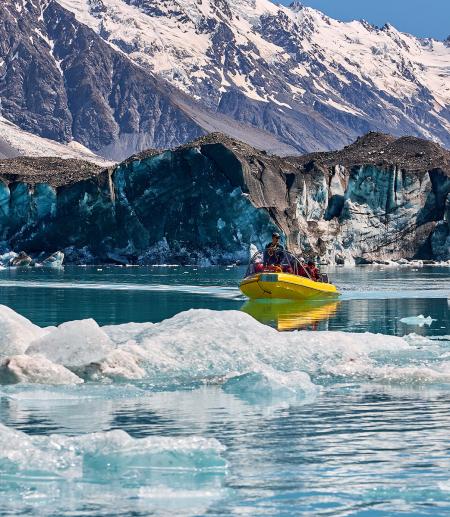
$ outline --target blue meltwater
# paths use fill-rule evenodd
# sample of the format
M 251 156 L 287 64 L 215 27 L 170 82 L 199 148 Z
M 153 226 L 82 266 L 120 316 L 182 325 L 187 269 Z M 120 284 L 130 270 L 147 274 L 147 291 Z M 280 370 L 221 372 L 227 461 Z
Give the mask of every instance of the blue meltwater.
M 445 266 L 391 267 L 387 266 L 332 269 L 327 272 L 342 293 L 340 299 L 307 303 L 252 303 L 242 297 L 237 286 L 245 271 L 240 267 L 216 268 L 178 267 L 100 267 L 53 269 L 9 269 L 0 272 L 0 515 L 72 516 L 229 515 L 446 515 L 450 513 L 450 459 L 448 431 L 450 424 L 450 269 Z

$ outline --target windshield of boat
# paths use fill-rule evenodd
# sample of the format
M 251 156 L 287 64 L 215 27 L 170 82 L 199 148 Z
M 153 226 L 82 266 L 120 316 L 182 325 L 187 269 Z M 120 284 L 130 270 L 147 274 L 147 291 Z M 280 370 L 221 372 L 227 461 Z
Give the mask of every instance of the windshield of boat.
M 311 278 L 307 267 L 293 254 L 285 250 L 281 250 L 278 252 L 276 264 L 267 265 L 264 252 L 259 251 L 254 254 L 250 261 L 246 274 L 248 276 L 263 272 L 282 272 L 305 276 Z

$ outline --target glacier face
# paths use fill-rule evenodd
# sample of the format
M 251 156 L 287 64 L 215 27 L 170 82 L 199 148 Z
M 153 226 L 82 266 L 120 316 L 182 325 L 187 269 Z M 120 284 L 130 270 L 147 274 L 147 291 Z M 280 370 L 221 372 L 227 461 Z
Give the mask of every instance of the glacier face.
M 450 48 L 444 41 L 422 40 L 400 32 L 390 25 L 378 28 L 364 22 L 341 23 L 295 1 L 290 7 L 276 5 L 268 0 L 189 0 L 182 2 L 174 0 L 57 0 L 67 9 L 73 12 L 79 21 L 89 26 L 105 40 L 125 53 L 134 61 L 193 97 L 210 109 L 230 116 L 243 123 L 265 129 L 301 152 L 337 148 L 369 130 L 383 131 L 399 135 L 409 134 L 434 139 L 448 147 L 450 143 Z
M 0 184 L 0 236 L 4 249 L 24 250 L 30 254 L 63 249 L 68 262 L 107 262 L 153 264 L 161 263 L 206 264 L 247 260 L 250 244 L 260 248 L 268 241 L 274 228 L 282 229 L 290 249 L 307 257 L 319 256 L 334 263 L 413 258 L 448 260 L 450 256 L 450 153 L 433 143 L 413 138 L 395 138 L 380 134 L 369 134 L 341 151 L 286 158 L 269 155 L 218 133 L 171 151 L 140 153 L 117 166 L 90 178 L 65 184 L 49 174 L 47 182 L 12 174 L 4 177 Z
M 20 181 L 2 182 L 0 193 L 3 209 L 0 220 L 1 235 L 4 248 L 25 249 L 34 254 L 47 249 L 64 249 L 67 260 L 85 263 L 86 261 L 156 263 L 172 262 L 183 263 L 227 263 L 237 260 L 247 261 L 249 244 L 253 242 L 260 247 L 269 239 L 272 231 L 276 228 L 266 211 L 257 209 L 251 202 L 239 159 L 227 148 L 219 144 L 203 145 L 199 144 L 177 150 L 135 157 L 90 179 L 67 185 L 54 186 L 43 183 L 32 184 Z

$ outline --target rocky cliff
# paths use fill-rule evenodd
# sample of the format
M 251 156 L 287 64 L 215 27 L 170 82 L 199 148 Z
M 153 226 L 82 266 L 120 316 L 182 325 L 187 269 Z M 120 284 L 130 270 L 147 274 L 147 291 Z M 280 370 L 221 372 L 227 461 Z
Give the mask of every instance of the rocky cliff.
M 450 153 L 436 144 L 412 137 L 396 138 L 377 133 L 369 133 L 341 151 L 284 158 L 273 156 L 220 134 L 213 134 L 171 151 L 148 151 L 132 157 L 116 167 L 102 171 L 83 162 L 63 162 L 46 159 L 0 160 L 0 234 L 4 248 L 34 252 L 64 250 L 69 260 L 77 262 L 163 263 L 220 263 L 247 259 L 250 243 L 260 247 L 268 240 L 274 227 L 283 230 L 289 248 L 306 256 L 320 256 L 332 262 L 364 262 L 378 259 L 421 258 L 450 259 Z

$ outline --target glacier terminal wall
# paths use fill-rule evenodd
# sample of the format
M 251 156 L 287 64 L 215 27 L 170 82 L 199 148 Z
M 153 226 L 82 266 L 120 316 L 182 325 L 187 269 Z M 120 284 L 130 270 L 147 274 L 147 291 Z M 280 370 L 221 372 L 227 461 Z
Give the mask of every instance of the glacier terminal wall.
M 386 135 L 370 134 L 339 152 L 282 158 L 259 151 L 248 145 L 220 134 L 213 134 L 173 150 L 145 152 L 134 156 L 115 167 L 66 184 L 58 177 L 13 174 L 3 175 L 0 184 L 0 236 L 3 249 L 23 250 L 30 254 L 63 250 L 69 261 L 77 263 L 141 263 L 219 264 L 248 260 L 250 244 L 262 248 L 276 227 L 281 230 L 290 249 L 307 257 L 319 257 L 332 263 L 359 263 L 406 258 L 450 260 L 450 153 L 435 144 L 417 139 L 395 139 Z

